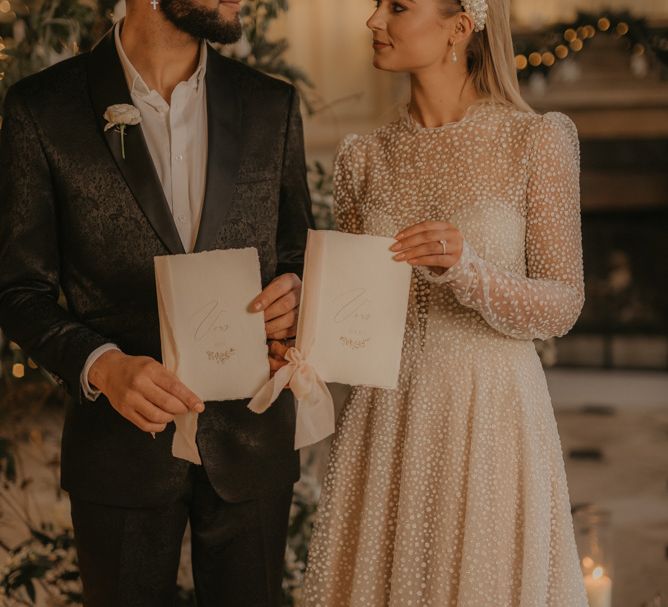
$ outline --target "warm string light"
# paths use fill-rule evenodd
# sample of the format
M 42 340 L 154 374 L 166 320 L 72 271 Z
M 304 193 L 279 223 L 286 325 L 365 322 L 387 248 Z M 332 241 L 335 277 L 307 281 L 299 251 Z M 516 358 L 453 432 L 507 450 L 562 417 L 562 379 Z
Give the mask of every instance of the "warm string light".
M 530 67 L 535 68 L 542 66 L 549 68 L 555 65 L 557 61 L 567 59 L 571 52 L 577 53 L 583 50 L 585 41 L 594 38 L 598 32 L 607 32 L 612 31 L 618 37 L 623 37 L 630 33 L 630 25 L 625 21 L 619 21 L 615 26 L 608 17 L 600 17 L 597 21 L 595 26 L 591 24 L 569 27 L 563 31 L 561 35 L 565 43 L 558 44 L 553 50 L 520 53 L 515 56 L 515 63 L 518 71 L 524 71 Z M 633 55 L 643 55 L 646 51 L 646 46 L 637 42 L 633 47 Z

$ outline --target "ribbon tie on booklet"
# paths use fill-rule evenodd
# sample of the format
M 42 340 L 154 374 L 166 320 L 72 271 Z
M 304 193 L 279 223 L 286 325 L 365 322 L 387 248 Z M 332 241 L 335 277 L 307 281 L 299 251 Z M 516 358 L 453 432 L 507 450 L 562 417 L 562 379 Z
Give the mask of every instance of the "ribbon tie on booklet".
M 248 407 L 257 413 L 263 413 L 288 385 L 297 399 L 295 449 L 316 443 L 331 434 L 336 426 L 333 401 L 325 382 L 393 389 L 397 386 L 411 277 L 411 267 L 394 261 L 390 249 L 394 239 L 311 229 L 308 234 L 297 333 L 296 347 L 286 353 L 288 364 L 277 371 L 274 377 L 262 387 Z
M 314 368 L 297 348 L 291 347 L 285 355 L 288 364 L 279 369 L 271 379 L 266 383 L 249 403 L 248 408 L 258 414 L 264 413 L 272 404 L 286 387 L 290 388 L 297 400 L 297 420 L 294 447 L 298 449 L 319 442 L 334 432 L 335 423 L 334 404 L 329 390 Z

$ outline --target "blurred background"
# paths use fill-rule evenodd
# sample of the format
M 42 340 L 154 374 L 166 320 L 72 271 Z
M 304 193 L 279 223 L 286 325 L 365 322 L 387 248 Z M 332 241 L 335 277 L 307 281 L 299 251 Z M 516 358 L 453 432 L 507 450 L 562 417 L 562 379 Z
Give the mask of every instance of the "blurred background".
M 582 207 L 587 301 L 581 319 L 568 337 L 536 344 L 546 369 L 564 451 L 579 551 L 592 607 L 656 607 L 668 605 L 668 0 L 511 0 L 517 65 L 525 97 L 538 112 L 560 111 L 569 115 L 578 126 L 582 148 Z M 394 118 L 408 97 L 407 77 L 373 70 L 370 32 L 364 27 L 375 3 L 365 0 L 249 0 L 243 8 L 245 39 L 222 52 L 296 84 L 302 95 L 310 181 L 318 227 L 331 227 L 331 165 L 338 143 L 348 132 L 364 133 Z M 43 370 L 0 333 L 0 605 L 81 605 L 81 598 L 67 498 L 58 488 L 59 441 L 66 396 Z M 0 0 L 0 108 L 7 88 L 18 79 L 90 47 L 124 11 L 124 4 L 106 0 Z M 303 453 L 304 475 L 297 488 L 292 512 L 284 582 L 285 605 L 299 605 L 301 581 L 328 443 Z M 180 605 L 194 605 L 186 540 L 180 581 Z M 347 388 L 332 386 L 339 408 Z

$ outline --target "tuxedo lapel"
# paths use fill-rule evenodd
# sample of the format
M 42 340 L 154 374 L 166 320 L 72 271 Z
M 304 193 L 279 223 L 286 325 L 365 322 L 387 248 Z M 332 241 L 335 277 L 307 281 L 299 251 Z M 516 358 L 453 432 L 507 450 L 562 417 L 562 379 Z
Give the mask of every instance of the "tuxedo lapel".
M 125 158 L 122 157 L 120 134 L 114 128 L 104 132 L 106 120 L 102 117 L 109 106 L 115 104 L 133 104 L 121 63 L 116 50 L 112 29 L 97 45 L 91 52 L 88 59 L 88 78 L 91 97 L 98 124 L 119 169 L 138 204 L 142 209 L 155 231 L 168 250 L 173 254 L 185 252 L 149 151 L 140 125 L 127 127 L 124 136 Z
M 242 106 L 239 97 L 238 84 L 235 80 L 232 70 L 226 69 L 226 61 L 210 46 L 207 54 L 206 87 L 207 102 L 208 148 L 206 190 L 198 234 L 194 251 L 208 250 L 217 247 L 217 235 L 233 204 L 234 187 L 239 164 L 241 137 Z

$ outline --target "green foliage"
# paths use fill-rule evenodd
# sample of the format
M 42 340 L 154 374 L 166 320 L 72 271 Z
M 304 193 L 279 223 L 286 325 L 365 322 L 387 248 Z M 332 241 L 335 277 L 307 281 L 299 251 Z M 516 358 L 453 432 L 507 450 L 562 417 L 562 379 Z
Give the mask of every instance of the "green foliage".
M 311 192 L 312 200 L 312 209 L 317 230 L 318 229 L 334 229 L 334 219 L 332 209 L 332 201 L 333 197 L 332 190 L 332 174 L 318 160 L 308 166 L 309 187 Z
M 14 455 L 13 442 L 9 439 L 0 436 L 0 478 L 5 480 L 5 483 L 14 483 L 16 480 L 16 461 Z
M 0 108 L 7 90 L 14 82 L 39 71 L 58 61 L 76 54 L 80 48 L 89 48 L 93 41 L 92 36 L 96 23 L 102 18 L 95 6 L 78 0 L 47 0 L 24 4 L 16 0 L 12 0 L 12 10 L 16 17 L 12 24 L 4 24 L 0 27 L 1 43 L 4 48 L 0 54 Z
M 18 0 L 11 0 L 14 19 L 11 23 L 0 24 L 0 109 L 7 91 L 12 84 L 82 50 L 89 50 L 96 40 L 111 24 L 108 14 L 112 5 L 106 0 L 28 0 L 26 5 Z M 314 85 L 302 70 L 288 63 L 284 56 L 289 44 L 285 38 L 272 39 L 270 32 L 271 25 L 282 13 L 288 10 L 288 0 L 247 0 L 243 5 L 240 15 L 244 29 L 244 41 L 233 47 L 219 47 L 220 51 L 229 54 L 255 68 L 288 81 L 296 85 L 310 112 L 309 93 Z
M 36 599 L 36 586 L 48 587 L 50 596 L 58 599 L 60 605 L 80 605 L 83 599 L 81 591 L 74 539 L 71 530 L 64 530 L 57 532 L 47 532 L 31 529 L 30 537 L 10 551 L 8 557 L 0 571 L 0 593 L 10 604 L 31 601 L 27 604 L 33 604 Z
M 244 40 L 232 50 L 231 55 L 253 67 L 269 74 L 283 78 L 296 86 L 309 111 L 313 111 L 309 99 L 309 90 L 313 88 L 313 84 L 304 71 L 288 63 L 284 56 L 289 47 L 289 42 L 286 38 L 273 39 L 270 33 L 271 25 L 280 15 L 288 10 L 288 0 L 247 0 L 242 6 L 240 15 L 244 31 Z

